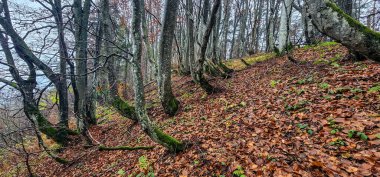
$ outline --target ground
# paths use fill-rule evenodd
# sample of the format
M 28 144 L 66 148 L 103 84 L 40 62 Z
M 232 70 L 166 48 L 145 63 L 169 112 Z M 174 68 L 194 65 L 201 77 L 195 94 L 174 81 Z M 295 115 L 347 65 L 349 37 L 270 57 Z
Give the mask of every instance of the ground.
M 218 93 L 208 95 L 188 77 L 174 77 L 173 89 L 181 104 L 179 112 L 173 117 L 167 117 L 160 106 L 154 86 L 147 88 L 147 107 L 151 118 L 167 133 L 181 140 L 192 143 L 183 153 L 171 154 L 142 134 L 140 127 L 128 120 L 119 116 L 112 110 L 104 109 L 99 119 L 100 124 L 89 129 L 92 135 L 99 143 L 109 146 L 125 145 L 132 146 L 156 146 L 151 150 L 115 151 L 99 151 L 96 147 L 84 148 L 82 142 L 78 140 L 72 142 L 68 148 L 63 150 L 59 155 L 72 161 L 69 165 L 61 165 L 46 157 L 35 167 L 37 174 L 42 176 L 135 176 L 139 174 L 161 176 L 316 176 L 333 176 L 337 173 L 341 176 L 380 176 L 380 95 L 380 65 L 369 60 L 356 62 L 348 58 L 347 49 L 335 43 L 327 43 L 317 46 L 309 46 L 295 50 L 294 57 L 300 62 L 292 63 L 285 57 L 276 57 L 270 54 L 261 55 L 245 58 L 251 66 L 245 66 L 240 59 L 231 61 L 225 64 L 230 67 L 237 67 L 239 71 L 234 72 L 231 78 L 211 78 L 211 84 L 219 89 Z

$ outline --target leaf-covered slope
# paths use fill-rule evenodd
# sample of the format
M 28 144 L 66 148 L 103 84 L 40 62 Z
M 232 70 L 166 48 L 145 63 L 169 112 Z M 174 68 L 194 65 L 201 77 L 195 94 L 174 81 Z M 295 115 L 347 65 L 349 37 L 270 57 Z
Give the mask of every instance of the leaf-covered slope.
M 230 79 L 214 79 L 210 82 L 223 91 L 212 95 L 207 95 L 197 86 L 191 82 L 191 78 L 179 77 L 175 78 L 173 91 L 181 102 L 180 112 L 172 119 L 165 115 L 160 107 L 155 90 L 147 92 L 150 116 L 168 133 L 179 139 L 189 141 L 194 144 L 186 151 L 176 155 L 167 154 L 164 148 L 157 146 L 154 150 L 118 151 L 99 151 L 95 148 L 85 149 L 74 143 L 71 148 L 64 151 L 62 155 L 70 159 L 77 159 L 71 166 L 61 166 L 47 158 L 38 166 L 50 168 L 40 168 L 39 174 L 49 176 L 118 176 L 152 172 L 157 176 L 238 176 L 243 174 L 247 176 L 264 175 L 320 176 L 325 174 L 356 175 L 380 175 L 379 166 L 380 126 L 380 65 L 370 61 L 356 62 L 346 59 L 347 49 L 336 44 L 298 49 L 294 53 L 295 58 L 301 61 L 298 65 L 290 62 L 284 57 L 258 62 L 244 70 L 234 73 Z M 124 145 L 135 146 L 141 145 L 150 146 L 155 144 L 142 134 L 140 128 L 128 120 L 123 120 L 115 114 L 102 119 L 102 124 L 91 128 L 91 133 L 96 140 L 108 146 Z

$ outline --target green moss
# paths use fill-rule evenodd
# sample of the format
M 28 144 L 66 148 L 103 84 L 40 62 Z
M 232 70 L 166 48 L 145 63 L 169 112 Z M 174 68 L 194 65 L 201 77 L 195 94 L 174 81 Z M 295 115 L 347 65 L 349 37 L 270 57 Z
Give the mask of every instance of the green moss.
M 165 113 L 171 116 L 174 116 L 176 113 L 179 107 L 180 102 L 173 97 L 173 98 L 170 99 L 164 109 L 165 109 Z
M 40 111 L 32 108 L 29 108 L 28 111 L 29 114 L 35 116 L 37 122 L 38 130 L 45 134 L 48 137 L 60 144 L 65 144 L 67 140 L 68 132 L 65 128 L 62 128 L 58 129 L 51 124 L 41 113 Z
M 246 64 L 251 65 L 255 64 L 256 63 L 268 60 L 273 58 L 277 55 L 274 53 L 264 53 L 266 54 L 261 54 L 253 56 L 250 56 L 243 59 L 234 59 L 227 61 L 223 63 L 224 67 L 226 67 L 231 71 L 237 70 L 235 71 L 237 71 L 245 69 L 248 67 Z M 244 64 L 242 60 L 245 60 L 243 61 L 247 63 L 245 64 Z M 227 71 L 226 73 L 228 73 Z
M 122 115 L 129 118 L 133 120 L 137 120 L 135 109 L 134 107 L 129 105 L 128 102 L 124 101 L 119 97 L 115 97 L 113 101 L 112 106 L 118 110 Z
M 63 158 L 58 157 L 54 157 L 55 158 L 53 159 L 59 163 L 64 164 L 68 164 L 69 162 L 69 161 Z
M 319 46 L 326 47 L 330 46 L 334 46 L 338 44 L 337 42 L 331 41 L 326 41 L 328 42 L 323 42 L 317 45 Z
M 159 128 L 155 128 L 154 131 L 154 132 L 157 136 L 159 140 L 166 144 L 171 152 L 179 152 L 183 150 L 184 150 L 185 147 L 184 144 L 173 137 L 162 132 Z
M 66 130 L 69 136 L 70 135 L 80 135 L 80 131 L 79 133 L 78 130 L 73 130 L 67 129 L 69 130 Z
M 362 24 L 358 21 L 347 14 L 334 3 L 330 1 L 329 1 L 325 3 L 327 4 L 326 5 L 336 12 L 348 22 L 350 26 L 358 30 L 364 34 L 364 35 L 370 39 L 375 39 L 380 40 L 380 33 L 374 31 Z
M 13 81 L 10 85 L 11 87 L 18 88 L 18 87 L 17 83 L 13 83 Z
M 218 64 L 220 68 L 224 70 L 225 73 L 230 74 L 233 72 L 234 72 L 234 70 L 229 68 L 224 64 L 222 63 L 220 63 Z
M 53 127 L 51 123 L 47 121 L 39 111 L 35 111 L 31 114 L 34 114 L 36 117 L 36 122 L 37 120 L 39 130 L 43 133 L 50 138 L 56 139 L 56 134 L 57 136 L 58 131 L 57 129 Z

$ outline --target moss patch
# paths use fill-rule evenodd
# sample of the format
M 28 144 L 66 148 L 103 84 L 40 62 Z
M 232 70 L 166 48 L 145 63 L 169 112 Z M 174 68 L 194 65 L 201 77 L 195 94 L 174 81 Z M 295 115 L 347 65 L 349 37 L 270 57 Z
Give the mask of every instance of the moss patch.
M 119 97 L 115 97 L 113 101 L 112 106 L 118 110 L 122 115 L 129 118 L 133 120 L 137 120 L 135 109 L 134 107 L 129 105 L 128 102 L 124 101 Z
M 172 152 L 179 152 L 183 150 L 184 150 L 184 144 L 173 137 L 162 132 L 159 128 L 155 128 L 154 131 L 157 136 L 159 140 L 166 144 L 168 146 L 167 148 Z
M 174 116 L 176 113 L 179 107 L 180 102 L 176 99 L 174 97 L 172 98 L 168 101 L 166 106 L 164 107 L 165 111 L 165 113 L 171 116 Z
M 54 127 L 53 126 L 39 111 L 40 110 L 32 110 L 28 112 L 37 118 L 36 119 L 38 125 L 38 129 L 48 137 L 51 138 L 55 141 L 60 144 L 65 144 L 66 139 L 68 134 L 66 130 L 64 129 L 59 130 Z
M 236 59 L 230 60 L 224 63 L 225 66 L 230 69 L 235 70 L 242 70 L 247 68 L 247 65 L 245 64 L 251 65 L 256 63 L 259 62 L 268 60 L 275 57 L 277 55 L 274 53 L 267 53 L 258 55 L 255 56 L 251 56 L 244 58 L 244 62 L 246 62 L 246 64 L 242 62 L 242 60 L 240 59 Z

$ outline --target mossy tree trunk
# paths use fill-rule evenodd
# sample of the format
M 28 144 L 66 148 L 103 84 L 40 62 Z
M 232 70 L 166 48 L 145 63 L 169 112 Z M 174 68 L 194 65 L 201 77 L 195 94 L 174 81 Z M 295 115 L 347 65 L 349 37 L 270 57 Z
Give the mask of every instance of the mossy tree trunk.
M 143 0 L 133 0 L 133 18 L 132 25 L 134 41 L 134 54 L 133 58 L 131 62 L 132 66 L 133 79 L 134 83 L 135 101 L 136 110 L 138 122 L 139 122 L 144 132 L 154 141 L 160 144 L 168 149 L 169 151 L 174 152 L 182 151 L 184 148 L 184 144 L 172 137 L 162 132 L 150 119 L 147 113 L 145 106 L 145 102 L 144 89 L 142 77 L 141 67 L 142 47 L 141 24 L 141 18 L 143 7 Z
M 60 76 L 58 83 L 56 87 L 58 92 L 60 117 L 61 117 L 59 124 L 60 124 L 60 127 L 67 128 L 68 128 L 69 110 L 68 92 L 67 83 L 67 64 L 66 60 L 69 60 L 69 56 L 67 46 L 65 41 L 64 24 L 63 19 L 62 6 L 61 1 L 57 0 L 53 2 L 49 2 L 52 8 L 51 13 L 53 14 L 55 21 L 57 25 L 58 37 L 59 45 L 60 69 L 60 73 L 59 78 Z
M 317 29 L 322 33 L 330 37 L 348 48 L 352 51 L 356 52 L 380 63 L 380 33 L 372 30 L 362 24 L 347 14 L 331 1 L 329 0 L 307 0 L 306 3 L 308 10 L 308 16 L 312 18 L 312 22 Z
M 10 65 L 9 69 L 18 86 L 19 90 L 23 95 L 24 103 L 24 110 L 26 114 L 30 114 L 31 116 L 37 118 L 33 121 L 37 121 L 43 119 L 48 122 L 42 115 L 34 112 L 39 112 L 38 107 L 33 97 L 33 90 L 36 86 L 36 68 L 42 71 L 45 76 L 54 84 L 59 96 L 59 106 L 60 122 L 58 128 L 53 128 L 58 131 L 51 134 L 47 132 L 51 137 L 59 135 L 63 138 L 67 135 L 68 125 L 68 107 L 66 75 L 66 65 L 64 56 L 61 56 L 60 67 L 60 73 L 55 73 L 52 68 L 39 59 L 28 46 L 22 37 L 18 34 L 13 26 L 7 0 L 2 0 L 1 8 L 4 12 L 2 16 L 0 16 L 0 23 L 6 35 L 9 36 L 12 41 L 14 46 L 13 48 L 16 52 L 19 58 L 25 62 L 28 66 L 29 74 L 27 79 L 23 79 L 20 75 L 17 69 L 10 49 L 8 45 L 8 39 L 2 33 L 0 38 L 2 47 L 8 64 Z M 56 19 L 59 28 L 61 24 L 61 19 Z M 59 29 L 59 38 L 62 37 L 61 29 Z M 52 11 L 53 15 L 57 15 L 58 11 Z M 33 101 L 35 105 L 31 107 Z M 51 124 L 45 126 L 52 127 Z M 55 6 L 60 4 L 51 4 Z M 59 18 L 59 16 L 55 16 L 55 18 Z M 61 43 L 59 48 L 61 49 Z M 60 53 L 62 55 L 61 50 Z
M 118 84 L 116 70 L 115 60 L 117 59 L 114 55 L 117 51 L 112 49 L 112 45 L 115 45 L 110 41 L 116 41 L 116 34 L 112 33 L 112 27 L 110 11 L 110 7 L 109 0 L 101 0 L 101 10 L 99 18 L 100 23 L 99 23 L 97 40 L 96 49 L 96 55 L 100 57 L 101 50 L 104 53 L 105 57 L 108 57 L 107 61 L 107 69 L 108 81 L 109 81 L 107 86 L 109 90 L 106 97 L 107 103 L 114 108 L 124 117 L 128 118 L 132 120 L 137 121 L 135 110 L 136 109 L 126 101 L 122 99 L 118 92 L 118 87 L 117 89 Z
M 202 39 L 202 43 L 200 57 L 196 64 L 196 67 L 195 76 L 193 79 L 196 83 L 200 84 L 200 85 L 204 91 L 205 90 L 208 94 L 210 94 L 214 92 L 214 88 L 207 80 L 204 76 L 203 71 L 204 64 L 206 61 L 206 52 L 210 36 L 213 28 L 216 22 L 217 14 L 219 8 L 221 3 L 221 0 L 215 0 L 214 3 L 212 10 L 210 19 L 207 25 L 207 27 L 204 35 Z
M 159 51 L 158 68 L 158 79 L 157 77 L 159 95 L 161 103 L 164 109 L 165 113 L 173 117 L 177 111 L 179 107 L 179 102 L 174 96 L 172 91 L 171 74 L 172 46 L 172 42 L 174 38 L 174 33 L 176 25 L 176 19 L 178 6 L 181 1 L 175 0 L 166 0 L 165 5 L 164 13 L 162 23 Z
M 37 103 L 34 97 L 34 91 L 37 85 L 36 78 L 36 69 L 33 64 L 33 63 L 28 60 L 23 59 L 27 66 L 29 71 L 27 79 L 22 78 L 19 71 L 16 67 L 11 51 L 8 45 L 8 41 L 6 37 L 2 34 L 0 34 L 0 40 L 1 44 L 7 63 L 9 66 L 9 70 L 12 76 L 16 83 L 11 82 L 6 80 L 2 80 L 0 81 L 12 87 L 20 92 L 23 98 L 23 104 L 24 112 L 26 116 L 38 130 L 45 134 L 50 138 L 61 144 L 65 144 L 67 135 L 67 129 L 60 127 L 56 127 L 47 120 L 40 111 Z

